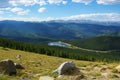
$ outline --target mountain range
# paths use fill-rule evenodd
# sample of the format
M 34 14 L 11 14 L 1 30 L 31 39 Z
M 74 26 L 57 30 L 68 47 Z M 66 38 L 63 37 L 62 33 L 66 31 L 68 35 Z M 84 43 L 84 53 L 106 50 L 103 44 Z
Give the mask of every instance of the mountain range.
M 79 39 L 94 37 L 98 36 L 109 35 L 116 36 L 120 36 L 120 27 L 119 22 L 101 22 L 85 21 L 50 21 L 36 22 L 32 22 L 16 21 L 12 21 L 6 20 L 4 21 L 0 21 L 0 37 L 4 37 L 16 39 L 21 40 L 30 40 L 45 41 L 56 40 L 60 40 Z

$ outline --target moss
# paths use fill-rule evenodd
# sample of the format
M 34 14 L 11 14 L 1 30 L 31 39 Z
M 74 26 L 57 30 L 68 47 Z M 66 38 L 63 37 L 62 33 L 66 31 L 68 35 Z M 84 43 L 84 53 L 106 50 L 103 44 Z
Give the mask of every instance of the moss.
M 101 76 L 101 74 L 99 73 L 93 73 L 95 72 L 88 74 L 95 77 Z
M 119 76 L 115 74 L 114 75 L 113 73 L 112 78 L 119 78 Z
M 8 78 L 6 76 L 0 75 L 0 80 L 8 80 Z
M 113 69 L 112 72 L 114 73 L 118 73 L 118 70 L 117 69 Z

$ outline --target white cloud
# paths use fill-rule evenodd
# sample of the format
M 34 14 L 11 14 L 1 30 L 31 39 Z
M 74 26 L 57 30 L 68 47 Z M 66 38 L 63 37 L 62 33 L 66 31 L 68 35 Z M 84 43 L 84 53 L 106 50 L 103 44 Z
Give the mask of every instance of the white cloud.
M 24 15 L 28 14 L 29 10 L 27 10 L 29 9 L 17 12 L 18 15 Z
M 85 3 L 83 4 L 87 5 L 93 1 L 94 0 L 72 0 L 72 2 L 79 3 Z
M 82 20 L 80 21 L 84 20 L 82 21 L 86 20 L 97 21 L 106 22 L 104 21 L 109 21 L 113 22 L 118 21 L 120 22 L 120 13 L 96 13 L 92 14 L 84 14 L 76 15 L 65 17 L 58 18 L 50 17 L 44 19 L 40 18 L 32 17 L 28 18 L 30 17 L 26 18 L 22 17 L 14 17 L 10 18 L 0 17 L 0 20 L 11 20 L 24 21 L 44 21 L 57 20 Z
M 47 9 L 43 7 L 41 8 L 39 8 L 38 11 L 39 12 L 41 13 L 45 11 Z
M 6 8 L 0 8 L 0 10 L 10 10 L 12 8 L 8 7 Z
M 67 17 L 61 18 L 63 20 L 86 20 L 99 21 L 120 21 L 120 14 L 118 13 L 95 13 L 93 14 L 85 14 L 75 15 Z
M 0 8 L 4 8 L 16 6 L 21 6 L 19 5 L 25 6 L 29 6 L 38 5 L 39 4 L 41 6 L 49 4 L 58 4 L 56 5 L 61 4 L 67 4 L 68 2 L 68 0 L 0 0 Z M 99 4 L 103 4 L 107 5 L 112 4 L 120 4 L 120 0 L 96 0 L 95 1 Z M 93 0 L 71 0 L 72 2 L 79 3 L 85 3 L 83 4 L 87 5 L 92 2 L 95 0 Z
M 37 4 L 38 0 L 0 0 L 0 8 L 5 8 L 13 6 L 20 6 L 18 5 L 28 6 Z
M 65 0 L 48 0 L 48 3 L 51 4 L 58 4 L 63 3 L 61 4 L 66 4 L 68 2 Z
M 97 0 L 97 3 L 100 4 L 106 4 L 104 5 L 113 4 L 120 4 L 120 0 Z
M 63 4 L 67 4 L 67 1 L 62 1 Z
M 26 18 L 22 17 L 16 17 L 18 18 L 14 17 L 10 18 L 0 17 L 0 21 L 5 20 L 10 20 L 23 21 L 33 21 L 31 22 L 37 21 L 41 21 L 42 19 L 41 18 L 31 17 L 27 18 L 26 16 Z
M 53 4 L 58 4 L 63 3 L 61 4 L 66 4 L 68 2 L 65 0 L 9 0 L 9 4 L 13 6 L 19 6 L 20 5 L 29 6 L 33 5 L 38 4 L 41 6 L 48 4 L 46 3 Z
M 31 6 L 39 4 L 41 6 L 48 4 L 61 4 L 59 3 L 63 4 L 67 4 L 67 0 L 0 0 L 0 8 L 5 8 L 13 6 L 21 6 L 19 5 L 27 6 Z
M 23 11 L 23 9 L 21 8 L 16 7 L 16 8 L 11 9 L 12 12 L 16 12 Z
M 40 4 L 40 6 L 46 5 L 47 4 L 45 0 L 41 0 L 36 3 Z
M 97 0 L 95 1 L 99 4 L 103 4 L 107 5 L 112 4 L 120 4 L 120 0 Z M 72 2 L 81 3 L 83 3 L 87 5 L 93 1 L 94 0 L 72 0 Z
M 25 10 L 22 8 L 14 7 L 16 8 L 12 8 L 10 11 L 17 14 L 18 15 L 24 15 L 28 14 L 29 10 L 27 10 L 29 9 Z
M 22 5 L 26 6 L 35 5 L 37 2 L 37 0 L 9 0 L 9 4 L 13 5 L 14 6 Z

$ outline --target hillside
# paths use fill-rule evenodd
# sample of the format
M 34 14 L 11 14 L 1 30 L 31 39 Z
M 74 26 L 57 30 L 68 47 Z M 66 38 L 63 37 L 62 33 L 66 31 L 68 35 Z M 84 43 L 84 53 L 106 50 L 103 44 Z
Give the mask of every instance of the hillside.
M 22 64 L 24 66 L 25 70 L 18 70 L 18 72 L 16 76 L 10 76 L 4 75 L 0 75 L 0 80 L 22 80 L 26 77 L 31 80 L 38 80 L 40 76 L 46 75 L 44 76 L 50 76 L 54 77 L 58 75 L 53 75 L 52 72 L 54 70 L 62 63 L 66 61 L 73 61 L 76 65 L 80 69 L 82 73 L 85 77 L 84 78 L 88 80 L 89 79 L 91 78 L 102 79 L 102 80 L 105 79 L 103 75 L 101 75 L 105 72 L 104 71 L 107 71 L 109 75 L 109 71 L 111 76 L 108 76 L 109 79 L 114 80 L 118 80 L 120 79 L 120 75 L 116 74 L 118 73 L 114 71 L 115 66 L 119 65 L 116 63 L 111 63 L 107 64 L 109 63 L 92 62 L 76 60 L 67 59 L 55 57 L 49 56 L 38 54 L 27 52 L 22 51 L 18 50 L 14 50 L 6 48 L 4 48 L 0 47 L 0 60 L 9 59 L 13 60 L 15 62 Z M 21 54 L 22 58 L 19 62 L 16 58 L 16 57 L 18 54 Z M 98 70 L 103 68 L 106 68 L 102 73 L 101 71 L 99 72 Z M 69 79 L 71 77 L 67 77 L 67 80 Z M 97 71 L 96 73 L 96 69 L 98 69 Z M 62 80 L 64 80 L 63 78 Z
M 112 62 L 119 62 L 120 60 L 120 51 L 109 51 L 105 52 L 105 53 L 101 51 L 97 52 L 98 51 L 93 51 L 82 49 L 78 49 L 66 48 L 54 46 L 50 46 L 41 44 L 35 45 L 37 44 L 28 43 L 17 41 L 5 39 L 0 39 L 0 46 L 4 47 L 5 48 L 9 48 L 13 49 L 26 51 L 33 52 L 46 55 L 59 57 L 73 59 L 80 60 L 93 61 L 97 61 Z
M 87 38 L 89 39 L 77 40 L 72 40 L 68 42 L 76 46 L 83 48 L 97 50 L 104 50 L 102 51 L 111 50 L 120 50 L 120 46 L 119 41 L 120 41 L 120 37 L 108 36 L 99 36 L 101 37 Z
M 15 21 L 0 21 L 0 35 L 7 38 L 7 37 L 10 38 L 23 41 L 27 41 L 27 40 L 31 41 L 33 40 L 38 42 L 41 41 L 51 41 L 51 39 L 56 40 L 65 39 L 69 40 L 67 39 L 77 39 L 93 37 L 103 35 L 112 35 L 119 36 L 120 31 L 120 27 L 119 25 L 115 25 L 115 22 L 113 26 L 113 24 L 107 25 L 105 23 L 101 24 L 96 22 L 97 23 L 92 23 L 84 22 L 82 23 L 79 21 L 76 22 L 72 21 L 65 22 L 61 21 L 56 22 L 58 21 L 39 22 L 31 22 Z M 18 36 L 19 34 L 19 38 Z

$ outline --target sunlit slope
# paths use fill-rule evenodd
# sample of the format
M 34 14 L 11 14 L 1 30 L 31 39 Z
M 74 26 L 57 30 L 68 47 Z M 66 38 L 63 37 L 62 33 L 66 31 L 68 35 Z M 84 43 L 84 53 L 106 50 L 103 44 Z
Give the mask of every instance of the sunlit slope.
M 99 64 L 101 63 L 94 62 L 82 61 L 67 59 L 61 58 L 50 56 L 43 55 L 29 52 L 19 51 L 21 50 L 16 50 L 5 48 L 0 47 L 0 60 L 9 59 L 13 60 L 14 62 L 19 63 L 25 67 L 25 70 L 18 71 L 17 75 L 16 76 L 8 77 L 10 76 L 0 75 L 0 79 L 1 77 L 1 76 L 6 80 L 15 80 L 23 78 L 27 76 L 28 76 L 29 73 L 32 73 L 34 77 L 33 78 L 32 76 L 33 80 L 38 80 L 39 76 L 35 76 L 38 75 L 51 75 L 52 71 L 56 69 L 60 64 L 66 61 L 74 61 L 78 67 L 82 66 L 93 65 Z M 19 54 L 22 56 L 21 60 L 17 60 L 16 56 L 18 55 Z

